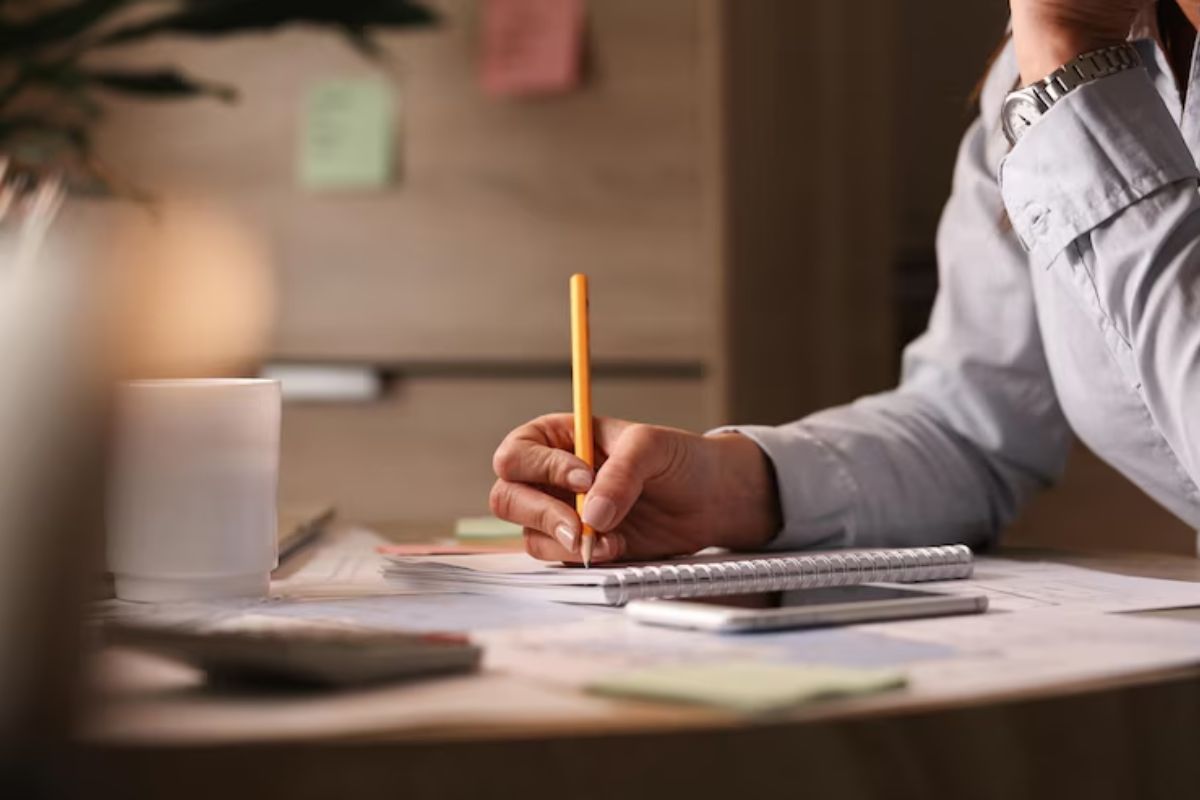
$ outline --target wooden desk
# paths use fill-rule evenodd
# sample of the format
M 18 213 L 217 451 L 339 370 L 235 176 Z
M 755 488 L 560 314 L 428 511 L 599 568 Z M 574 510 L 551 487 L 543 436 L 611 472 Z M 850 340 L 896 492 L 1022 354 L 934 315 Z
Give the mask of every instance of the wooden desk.
M 463 723 L 450 718 L 409 726 L 401 733 L 374 727 L 270 738 L 234 736 L 207 742 L 124 742 L 101 738 L 79 747 L 77 773 L 91 792 L 113 797 L 231 798 L 404 797 L 565 797 L 576 798 L 805 796 L 810 797 L 1016 797 L 1109 798 L 1188 797 L 1200 793 L 1200 666 L 1014 694 L 985 695 L 965 701 L 920 703 L 895 695 L 813 705 L 781 718 L 754 721 L 715 712 L 580 697 L 565 713 L 537 713 L 542 691 L 497 674 L 448 680 L 440 689 L 448 694 L 484 689 L 515 713 Z M 1129 574 L 1200 581 L 1200 561 L 1171 555 L 1057 555 L 1062 561 Z M 1200 621 L 1200 608 L 1160 613 Z M 201 694 L 193 707 L 200 714 L 206 701 Z M 128 700 L 146 703 L 146 689 Z

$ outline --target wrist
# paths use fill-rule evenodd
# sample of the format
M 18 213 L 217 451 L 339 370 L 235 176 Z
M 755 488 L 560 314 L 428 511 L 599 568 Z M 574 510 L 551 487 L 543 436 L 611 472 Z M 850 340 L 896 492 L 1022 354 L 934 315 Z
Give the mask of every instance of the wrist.
M 1112 31 L 1083 29 L 1076 27 L 1047 23 L 1041 20 L 1013 15 L 1013 40 L 1022 86 L 1026 86 L 1044 79 L 1080 55 L 1124 43 L 1126 37 Z
M 769 458 L 754 441 L 738 433 L 723 433 L 707 437 L 714 451 L 714 465 L 719 489 L 710 496 L 710 518 L 713 523 L 714 545 L 736 550 L 753 550 L 763 548 L 782 528 L 782 516 L 774 468 Z

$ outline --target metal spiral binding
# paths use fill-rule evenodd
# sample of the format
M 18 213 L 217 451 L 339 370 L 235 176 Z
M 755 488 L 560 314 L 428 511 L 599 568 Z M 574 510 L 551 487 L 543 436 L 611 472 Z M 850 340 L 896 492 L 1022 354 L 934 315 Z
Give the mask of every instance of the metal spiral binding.
M 605 588 L 608 602 L 618 604 L 644 597 L 672 598 L 839 586 L 881 582 L 912 583 L 969 577 L 973 569 L 971 551 L 963 545 L 864 551 L 850 551 L 807 555 L 773 556 L 732 561 L 664 565 L 632 566 L 615 572 L 616 584 Z

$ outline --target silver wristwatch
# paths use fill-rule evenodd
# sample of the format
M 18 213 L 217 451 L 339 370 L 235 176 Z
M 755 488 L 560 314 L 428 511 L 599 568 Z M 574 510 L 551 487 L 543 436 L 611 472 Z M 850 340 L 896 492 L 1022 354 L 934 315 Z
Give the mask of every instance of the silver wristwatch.
M 1014 144 L 1022 135 L 1056 103 L 1063 97 L 1085 83 L 1142 65 L 1141 57 L 1133 45 L 1127 43 L 1089 52 L 1077 57 L 1044 79 L 1007 95 L 1002 107 L 1001 118 L 1004 131 L 1010 145 Z

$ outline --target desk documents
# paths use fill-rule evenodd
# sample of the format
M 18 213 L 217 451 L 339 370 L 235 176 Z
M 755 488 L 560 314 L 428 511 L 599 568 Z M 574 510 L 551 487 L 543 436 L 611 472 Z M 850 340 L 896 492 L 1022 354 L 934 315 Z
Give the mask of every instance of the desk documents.
M 616 608 L 559 604 L 526 597 L 462 593 L 417 593 L 391 585 L 378 575 L 384 560 L 374 551 L 375 537 L 362 531 L 331 537 L 319 546 L 334 552 L 320 553 L 288 580 L 276 583 L 270 600 L 188 604 L 186 609 L 110 602 L 103 613 L 223 628 L 335 622 L 370 628 L 459 631 L 484 647 L 484 675 L 381 689 L 370 709 L 350 698 L 329 697 L 319 702 L 322 715 L 342 703 L 350 716 L 340 722 L 343 727 L 393 731 L 436 718 L 438 703 L 446 703 L 446 723 L 468 724 L 474 716 L 483 721 L 522 712 L 502 696 L 490 700 L 474 691 L 475 708 L 452 700 L 444 681 L 453 680 L 460 689 L 482 680 L 506 685 L 507 697 L 533 693 L 526 715 L 534 722 L 597 713 L 605 699 L 580 695 L 589 686 L 622 684 L 680 666 L 721 668 L 733 664 L 870 669 L 902 674 L 907 686 L 888 693 L 886 702 L 920 702 L 996 696 L 1142 672 L 1200 664 L 1200 627 L 1191 622 L 1113 613 L 1200 605 L 1200 583 L 1129 577 L 1065 565 L 987 557 L 976 558 L 974 578 L 928 585 L 945 592 L 986 593 L 992 603 L 988 614 L 747 635 L 720 635 L 640 626 Z M 98 716 L 94 729 L 127 738 L 187 739 L 219 737 L 220 730 L 266 736 L 302 736 L 306 726 L 284 731 L 271 720 L 289 718 L 273 700 L 273 714 L 249 714 L 256 704 L 246 698 L 194 715 L 195 694 L 181 693 L 146 699 L 164 713 L 144 714 L 135 725 L 128 716 Z M 340 597 L 319 589 L 321 576 L 339 576 Z M 385 704 L 396 704 L 390 717 Z
M 738 555 L 725 552 L 703 553 L 687 558 L 632 564 L 605 564 L 583 569 L 553 565 L 520 553 L 488 555 L 392 556 L 384 570 L 395 584 L 410 590 L 472 591 L 574 603 L 618 605 L 644 597 L 682 597 L 755 591 L 803 589 L 877 582 L 924 582 L 967 578 L 972 573 L 973 553 L 963 545 L 936 547 Z

